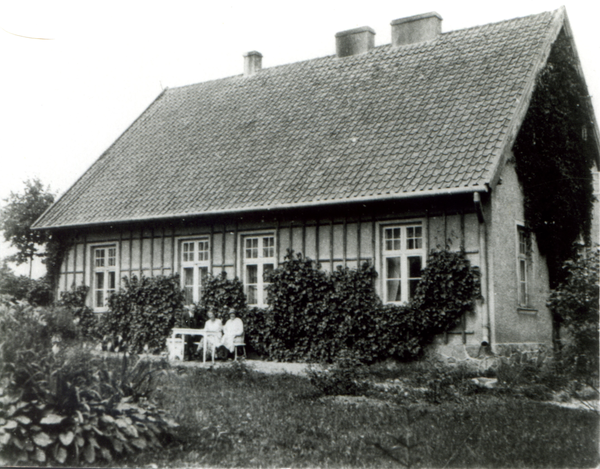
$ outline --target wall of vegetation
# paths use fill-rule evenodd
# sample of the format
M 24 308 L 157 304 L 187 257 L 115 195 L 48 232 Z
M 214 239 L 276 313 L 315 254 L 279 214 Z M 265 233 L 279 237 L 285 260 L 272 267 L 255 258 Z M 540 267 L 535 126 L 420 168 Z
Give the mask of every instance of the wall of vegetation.
M 202 301 L 189 312 L 183 306 L 183 296 L 177 275 L 125 280 L 125 287 L 109 297 L 109 312 L 97 316 L 84 305 L 87 286 L 62 294 L 61 305 L 69 308 L 77 318 L 86 337 L 94 339 L 102 338 L 121 350 L 159 352 L 164 350 L 165 341 L 174 326 L 199 328 L 203 326 L 209 309 L 225 322 L 232 307 L 244 321 L 247 343 L 256 353 L 273 360 L 330 362 L 344 355 L 367 363 L 392 357 L 406 359 L 419 356 L 436 335 L 455 328 L 462 316 L 473 312 L 475 299 L 480 297 L 479 268 L 471 266 L 464 252 L 434 251 L 430 253 L 414 298 L 408 305 L 384 305 L 375 290 L 376 271 L 371 264 L 363 264 L 359 269 L 339 268 L 332 273 L 325 272 L 312 260 L 289 250 L 284 263 L 268 274 L 267 308 L 247 308 L 242 282 L 237 279 L 228 279 L 225 273 L 215 276 L 209 275 L 203 286 Z
M 479 270 L 469 264 L 464 252 L 431 251 L 414 299 L 407 306 L 383 305 L 374 288 L 377 273 L 372 265 L 364 264 L 358 269 L 339 268 L 331 274 L 326 273 L 312 260 L 289 251 L 285 262 L 269 274 L 268 308 L 238 309 L 245 325 L 246 342 L 258 353 L 271 359 L 285 361 L 311 361 L 330 362 L 342 356 L 351 357 L 368 363 L 388 358 L 411 359 L 419 356 L 436 335 L 455 327 L 462 316 L 473 312 L 475 299 L 480 297 Z M 239 284 L 237 294 L 243 293 Z M 221 282 L 229 281 L 222 277 Z
M 183 309 L 183 293 L 180 286 L 179 276 L 169 276 L 145 277 L 139 279 L 135 276 L 130 279 L 124 278 L 125 287 L 109 297 L 109 310 L 102 319 L 102 332 L 117 339 L 120 344 L 126 347 L 128 351 L 138 353 L 145 350 L 151 352 L 158 352 L 164 349 L 166 340 L 175 324 L 177 317 L 181 316 Z
M 513 148 L 516 161 L 516 170 L 525 196 L 525 217 L 529 228 L 535 232 L 540 252 L 547 257 L 551 288 L 555 288 L 564 278 L 564 272 L 561 268 L 565 261 L 574 255 L 573 244 L 581 233 L 589 243 L 593 201 L 593 178 L 591 170 L 597 155 L 587 103 L 589 98 L 587 90 L 578 72 L 574 53 L 566 33 L 562 30 L 553 46 L 547 62 L 537 79 L 529 108 Z

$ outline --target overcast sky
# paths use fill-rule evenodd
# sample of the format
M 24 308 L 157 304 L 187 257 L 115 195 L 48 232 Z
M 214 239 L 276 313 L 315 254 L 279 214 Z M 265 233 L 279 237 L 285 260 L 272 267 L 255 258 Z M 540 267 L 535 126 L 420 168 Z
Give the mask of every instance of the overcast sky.
M 467 1 L 329 0 L 294 2 L 272 1 L 107 1 L 0 0 L 0 162 L 0 205 L 13 191 L 21 191 L 24 179 L 38 177 L 58 193 L 66 191 L 74 182 L 144 110 L 165 87 L 174 87 L 239 74 L 243 67 L 243 53 L 256 49 L 263 54 L 263 68 L 334 54 L 335 50 L 335 32 L 362 26 L 371 26 L 376 32 L 376 45 L 390 43 L 390 22 L 395 19 L 436 10 L 443 18 L 442 31 L 450 31 L 556 9 L 565 4 L 596 113 L 600 110 L 600 2 L 585 0 L 473 2 Z M 0 249 L 0 258 L 8 254 L 5 244 Z

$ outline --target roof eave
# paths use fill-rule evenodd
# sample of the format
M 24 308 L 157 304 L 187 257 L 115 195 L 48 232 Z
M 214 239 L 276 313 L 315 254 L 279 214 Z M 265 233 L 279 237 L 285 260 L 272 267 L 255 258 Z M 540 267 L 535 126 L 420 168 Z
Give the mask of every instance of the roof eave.
M 315 207 L 381 201 L 405 200 L 405 199 L 436 196 L 466 194 L 477 192 L 482 193 L 488 192 L 490 187 L 486 184 L 481 185 L 440 189 L 425 190 L 416 192 L 407 192 L 401 193 L 332 200 L 323 200 L 300 203 L 281 204 L 270 206 L 259 206 L 207 211 L 196 213 L 177 213 L 145 217 L 135 217 L 127 219 L 105 221 L 51 226 L 32 226 L 33 230 L 53 230 L 97 227 L 109 225 L 159 221 L 211 215 L 222 215 L 287 209 Z

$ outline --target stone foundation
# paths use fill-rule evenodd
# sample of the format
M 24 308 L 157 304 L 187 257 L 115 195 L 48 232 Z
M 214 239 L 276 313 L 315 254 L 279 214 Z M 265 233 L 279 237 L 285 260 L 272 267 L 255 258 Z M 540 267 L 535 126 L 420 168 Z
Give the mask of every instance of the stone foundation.
M 430 347 L 427 354 L 430 358 L 436 359 L 450 366 L 457 366 L 462 365 L 482 372 L 490 369 L 494 369 L 499 367 L 501 363 L 511 364 L 518 363 L 534 363 L 538 366 L 547 361 L 552 359 L 553 355 L 552 349 L 543 344 L 529 344 L 499 344 L 494 347 L 495 353 L 487 346 L 449 345 L 435 344 Z

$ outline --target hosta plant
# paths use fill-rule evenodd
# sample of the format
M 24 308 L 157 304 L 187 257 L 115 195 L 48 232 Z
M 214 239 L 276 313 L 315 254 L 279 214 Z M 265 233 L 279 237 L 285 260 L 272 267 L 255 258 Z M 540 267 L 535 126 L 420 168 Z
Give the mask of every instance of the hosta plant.
M 0 306 L 0 337 L 4 338 L 0 346 L 0 465 L 21 463 L 32 464 L 90 464 L 103 460 L 107 463 L 131 454 L 161 446 L 161 440 L 176 424 L 149 399 L 159 383 L 158 378 L 164 374 L 166 364 L 159 362 L 146 362 L 126 356 L 107 359 L 92 353 L 88 347 L 64 347 L 65 341 L 53 331 L 48 333 L 49 323 L 48 312 L 21 304 Z
M 91 464 L 99 460 L 110 462 L 122 456 L 133 454 L 142 450 L 161 447 L 160 437 L 176 424 L 165 416 L 163 412 L 148 401 L 131 402 L 131 398 L 119 398 L 115 403 L 112 399 L 84 401 L 68 415 L 63 412 L 59 413 L 51 406 L 36 400 L 27 403 L 18 397 L 3 396 L 0 412 L 0 453 L 3 458 L 2 465 L 22 462 L 72 464 L 77 464 L 84 461 Z

